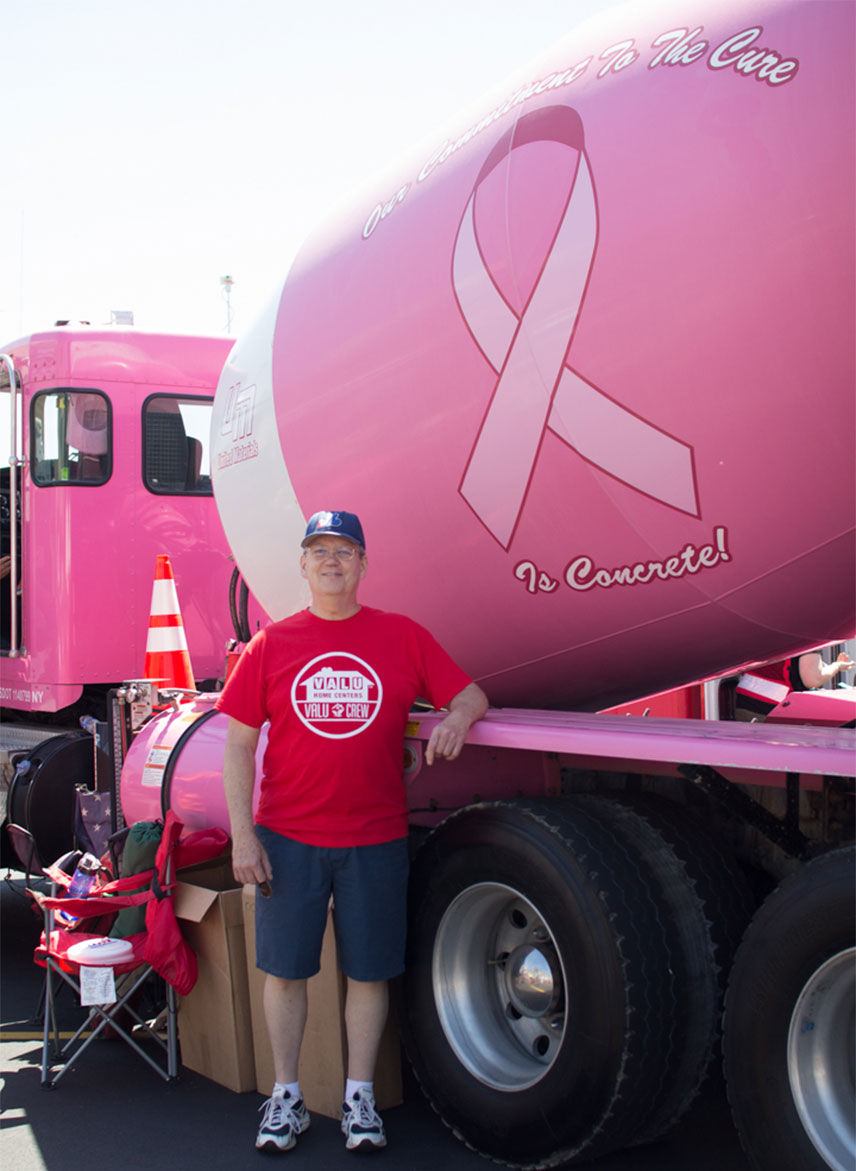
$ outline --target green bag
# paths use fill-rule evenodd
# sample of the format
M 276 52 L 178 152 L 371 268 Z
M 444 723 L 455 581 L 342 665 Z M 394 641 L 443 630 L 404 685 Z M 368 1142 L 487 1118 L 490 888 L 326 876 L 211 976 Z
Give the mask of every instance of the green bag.
M 162 837 L 163 825 L 160 821 L 143 821 L 135 823 L 131 826 L 126 839 L 119 867 L 119 877 L 125 877 L 154 869 L 156 853 Z M 146 903 L 137 906 L 124 908 L 118 912 L 116 919 L 109 933 L 111 938 L 123 938 L 145 931 Z M 149 879 L 138 887 L 124 893 L 138 893 L 147 889 L 152 884 Z

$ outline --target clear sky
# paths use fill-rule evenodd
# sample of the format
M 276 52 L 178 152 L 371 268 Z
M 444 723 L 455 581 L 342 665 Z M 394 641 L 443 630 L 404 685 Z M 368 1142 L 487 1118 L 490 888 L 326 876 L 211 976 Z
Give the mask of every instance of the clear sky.
M 106 323 L 112 310 L 132 310 L 140 328 L 225 333 L 228 311 L 219 278 L 232 275 L 232 333 L 240 333 L 284 275 L 298 245 L 330 208 L 529 60 L 536 58 L 593 12 L 614 6 L 613 0 L 277 0 L 35 0 L 5 6 L 2 23 L 4 52 L 0 120 L 3 155 L 0 185 L 0 345 L 66 317 Z

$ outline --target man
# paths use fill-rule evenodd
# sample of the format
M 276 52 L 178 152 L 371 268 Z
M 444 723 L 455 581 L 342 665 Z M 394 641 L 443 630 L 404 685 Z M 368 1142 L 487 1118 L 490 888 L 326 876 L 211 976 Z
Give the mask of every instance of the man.
M 262 895 L 256 901 L 257 964 L 265 973 L 264 1006 L 277 1080 L 265 1107 L 255 1146 L 262 1151 L 288 1151 L 310 1122 L 298 1084 L 298 1060 L 306 1018 L 306 979 L 319 970 L 321 942 L 332 892 L 341 968 L 347 977 L 345 1016 L 349 1055 L 342 1124 L 348 1150 L 369 1151 L 386 1146 L 384 1130 L 374 1104 L 373 1081 L 377 1053 L 388 1010 L 388 980 L 403 971 L 408 860 L 406 799 L 403 781 L 403 735 L 412 701 L 420 696 L 449 713 L 430 735 L 424 759 L 458 757 L 470 726 L 488 710 L 486 696 L 423 628 L 406 617 L 359 605 L 356 594 L 367 569 L 363 529 L 354 513 L 318 512 L 309 519 L 299 565 L 310 587 L 311 607 L 259 632 L 244 651 L 216 706 L 230 717 L 222 772 L 232 831 L 234 876 L 241 883 L 259 883 Z M 259 801 L 254 824 L 252 802 L 259 729 L 270 720 Z

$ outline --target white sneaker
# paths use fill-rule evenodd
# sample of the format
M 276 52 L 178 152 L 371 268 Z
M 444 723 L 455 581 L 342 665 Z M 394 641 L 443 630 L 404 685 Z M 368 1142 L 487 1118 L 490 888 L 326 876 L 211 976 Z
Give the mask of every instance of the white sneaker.
M 254 1144 L 258 1150 L 273 1153 L 286 1151 L 295 1146 L 298 1135 L 308 1129 L 310 1124 L 310 1116 L 302 1099 L 296 1099 L 287 1094 L 274 1094 L 259 1108 L 265 1112 Z
M 373 1096 L 367 1090 L 357 1090 L 351 1099 L 346 1099 L 343 1104 L 343 1113 L 341 1128 L 346 1137 L 346 1150 L 364 1153 L 380 1149 L 386 1146 L 386 1139 L 382 1121 L 376 1110 Z

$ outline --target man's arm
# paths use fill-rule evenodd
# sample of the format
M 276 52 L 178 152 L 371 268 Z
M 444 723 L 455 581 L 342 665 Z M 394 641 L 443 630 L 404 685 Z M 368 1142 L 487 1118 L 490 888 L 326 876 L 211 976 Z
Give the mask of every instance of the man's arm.
M 252 802 L 255 779 L 255 754 L 259 736 L 259 729 L 243 724 L 230 716 L 225 746 L 223 766 L 223 784 L 230 820 L 232 843 L 232 860 L 234 877 L 238 883 L 257 883 L 271 880 L 272 874 L 269 859 L 256 834 L 253 821 Z
M 801 681 L 806 688 L 812 689 L 822 687 L 825 682 L 833 678 L 842 670 L 849 670 L 854 664 L 847 654 L 842 652 L 836 661 L 826 665 L 819 653 L 807 653 L 800 656 L 798 665 Z
M 449 715 L 433 729 L 427 745 L 425 759 L 428 765 L 432 764 L 436 756 L 451 760 L 456 759 L 460 753 L 471 725 L 484 716 L 489 707 L 487 696 L 477 684 L 471 682 L 448 703 Z

